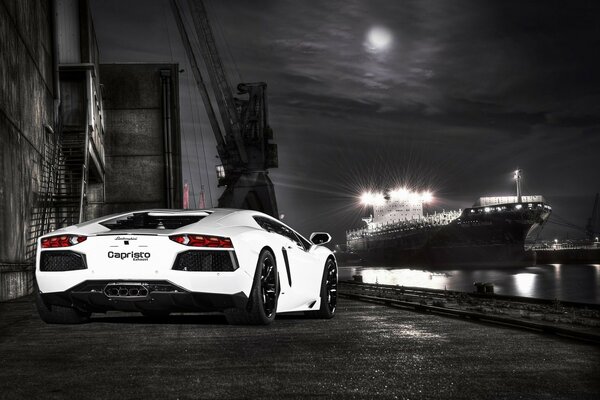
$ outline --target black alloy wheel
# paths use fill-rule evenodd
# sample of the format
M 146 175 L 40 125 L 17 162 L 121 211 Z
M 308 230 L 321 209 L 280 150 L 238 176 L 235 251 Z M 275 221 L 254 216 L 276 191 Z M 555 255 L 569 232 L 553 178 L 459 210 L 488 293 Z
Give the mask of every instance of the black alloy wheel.
M 269 257 L 264 257 L 262 263 L 262 267 L 260 280 L 263 309 L 266 317 L 270 318 L 276 310 L 277 298 L 277 279 L 273 259 Z
M 327 319 L 333 318 L 335 314 L 337 305 L 337 295 L 338 275 L 337 266 L 334 259 L 330 258 L 326 261 L 323 272 L 320 292 L 321 304 L 319 310 L 304 312 L 309 316 L 314 318 Z
M 269 249 L 265 249 L 260 253 L 256 268 L 252 288 L 246 306 L 242 308 L 232 308 L 224 310 L 227 321 L 231 324 L 258 325 L 268 325 L 275 319 L 277 308 L 279 292 L 279 279 L 275 257 Z
M 327 298 L 327 303 L 330 313 L 334 314 L 337 304 L 337 288 L 338 280 L 337 267 L 336 263 L 331 260 L 327 264 L 327 272 L 325 286 L 325 290 Z

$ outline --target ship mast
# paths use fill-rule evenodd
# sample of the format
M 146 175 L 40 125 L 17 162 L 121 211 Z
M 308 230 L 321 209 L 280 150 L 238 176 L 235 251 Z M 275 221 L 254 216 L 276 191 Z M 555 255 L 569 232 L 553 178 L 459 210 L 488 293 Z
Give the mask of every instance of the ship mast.
M 517 196 L 517 202 L 521 204 L 522 199 L 521 188 L 522 170 L 521 169 L 517 169 L 514 173 L 514 178 L 516 182 Z

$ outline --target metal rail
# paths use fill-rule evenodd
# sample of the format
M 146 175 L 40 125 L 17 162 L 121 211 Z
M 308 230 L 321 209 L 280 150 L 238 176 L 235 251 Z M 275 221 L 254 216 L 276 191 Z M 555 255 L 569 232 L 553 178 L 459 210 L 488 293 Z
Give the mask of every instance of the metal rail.
M 424 294 L 430 298 L 444 299 L 449 294 L 461 294 L 476 297 L 484 297 L 490 299 L 501 299 L 505 301 L 512 301 L 509 299 L 525 299 L 514 296 L 480 295 L 469 293 L 410 287 L 400 287 L 387 285 L 362 284 L 349 281 L 339 283 L 338 294 L 343 297 L 418 312 L 465 319 L 473 321 L 511 327 L 580 340 L 600 345 L 600 334 L 565 328 L 553 325 L 528 321 L 507 317 L 424 304 L 419 302 L 395 299 L 392 295 L 396 296 L 400 293 L 406 298 L 413 297 L 422 299 Z M 553 304 L 545 299 L 530 299 L 529 303 L 538 302 L 538 304 Z M 568 303 L 564 302 L 563 305 L 572 304 L 577 304 L 584 307 L 589 306 L 599 309 L 600 305 L 594 305 L 578 303 Z M 516 302 L 521 300 L 511 300 Z
M 384 284 L 370 284 L 353 281 L 341 281 L 340 284 L 347 285 L 354 285 L 364 287 L 370 287 L 389 290 L 407 295 L 427 295 L 431 297 L 445 298 L 449 295 L 464 295 L 475 298 L 490 300 L 498 300 L 531 304 L 548 305 L 554 305 L 558 302 L 563 306 L 567 307 L 584 308 L 600 311 L 600 304 L 565 301 L 560 301 L 553 299 L 547 299 L 507 295 L 503 295 L 491 293 L 464 292 L 451 290 L 437 289 L 417 287 L 390 285 Z

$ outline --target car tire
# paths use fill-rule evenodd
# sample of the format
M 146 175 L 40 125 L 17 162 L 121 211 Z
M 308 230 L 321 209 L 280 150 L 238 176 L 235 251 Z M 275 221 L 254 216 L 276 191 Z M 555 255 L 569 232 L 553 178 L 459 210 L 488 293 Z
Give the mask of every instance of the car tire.
M 330 319 L 334 317 L 337 306 L 337 284 L 338 280 L 337 269 L 337 265 L 333 259 L 329 258 L 325 264 L 321 285 L 320 296 L 321 300 L 320 309 L 306 312 L 306 315 L 313 318 L 326 319 Z
M 275 259 L 272 253 L 267 250 L 263 250 L 259 257 L 251 291 L 246 308 L 242 309 L 237 308 L 227 309 L 224 313 L 229 324 L 238 325 L 268 325 L 275 319 L 279 293 L 279 279 Z
M 36 296 L 36 306 L 41 319 L 46 323 L 51 324 L 81 324 L 89 321 L 90 313 L 81 311 L 76 308 L 56 305 L 47 305 L 43 300 L 39 292 Z

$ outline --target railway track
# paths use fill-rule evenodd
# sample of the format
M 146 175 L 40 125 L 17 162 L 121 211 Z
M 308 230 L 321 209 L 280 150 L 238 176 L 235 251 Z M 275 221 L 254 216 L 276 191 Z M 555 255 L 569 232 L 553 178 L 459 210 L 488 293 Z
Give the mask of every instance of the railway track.
M 600 305 L 569 302 L 560 302 L 552 300 L 490 294 L 469 293 L 453 291 L 412 287 L 359 283 L 352 281 L 340 281 L 338 287 L 338 294 L 343 297 L 419 312 L 440 315 L 534 331 L 600 344 Z M 578 326 L 564 322 L 564 313 L 573 321 L 576 313 L 586 316 L 578 322 L 585 321 L 588 325 Z

